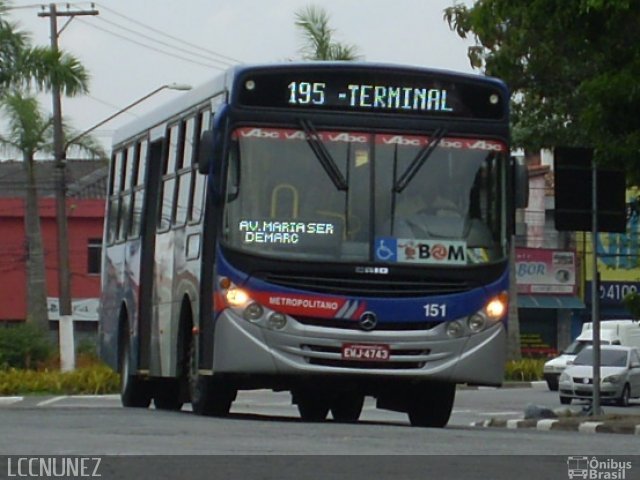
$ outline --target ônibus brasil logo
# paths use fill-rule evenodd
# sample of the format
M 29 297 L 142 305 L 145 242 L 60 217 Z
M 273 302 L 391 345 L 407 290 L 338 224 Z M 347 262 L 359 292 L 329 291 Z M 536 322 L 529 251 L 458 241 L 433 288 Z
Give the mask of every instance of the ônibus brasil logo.
M 580 478 L 587 480 L 627 480 L 627 470 L 632 469 L 632 462 L 610 458 L 604 459 L 600 459 L 594 456 L 569 456 L 567 460 L 568 475 L 569 479 Z

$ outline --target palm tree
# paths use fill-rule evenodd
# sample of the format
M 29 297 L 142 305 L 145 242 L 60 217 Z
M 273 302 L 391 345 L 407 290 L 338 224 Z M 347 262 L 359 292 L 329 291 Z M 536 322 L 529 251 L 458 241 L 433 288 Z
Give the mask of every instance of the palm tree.
M 36 99 L 28 88 L 33 87 L 41 91 L 50 91 L 53 86 L 58 86 L 63 94 L 71 96 L 88 91 L 88 73 L 77 59 L 61 51 L 55 52 L 47 47 L 31 47 L 29 36 L 7 19 L 8 2 L 0 0 L 0 107 L 6 114 L 9 125 L 9 135 L 0 138 L 0 143 L 6 149 L 21 153 L 27 181 L 26 196 L 25 226 L 27 249 L 27 320 L 39 325 L 44 331 L 48 331 L 48 321 L 46 299 L 45 268 L 35 176 L 34 156 L 36 152 L 47 150 L 52 121 L 43 117 Z
M 359 57 L 356 46 L 341 43 L 333 41 L 333 36 L 334 30 L 329 27 L 329 22 L 330 18 L 327 12 L 322 8 L 311 5 L 297 11 L 295 14 L 296 19 L 295 24 L 301 31 L 305 44 L 301 50 L 304 59 L 309 60 L 337 60 L 350 61 L 357 60 Z
M 55 52 L 47 47 L 33 47 L 30 43 L 30 37 L 24 32 L 20 30 L 17 24 L 11 22 L 7 19 L 8 3 L 4 0 L 0 0 L 0 96 L 11 86 L 34 86 L 40 90 L 49 91 L 53 85 L 59 85 L 62 93 L 67 96 L 71 96 L 88 91 L 88 72 L 76 58 L 62 51 Z
M 27 281 L 27 320 L 48 331 L 47 297 L 44 252 L 41 231 L 37 187 L 35 179 L 35 155 L 39 152 L 51 152 L 53 144 L 53 123 L 51 118 L 43 116 L 35 95 L 14 89 L 0 96 L 0 110 L 9 126 L 6 135 L 0 134 L 0 145 L 6 152 L 20 153 L 27 183 L 25 198 L 25 218 Z M 92 156 L 104 158 L 105 154 L 94 139 L 83 136 L 74 146 L 88 153 Z

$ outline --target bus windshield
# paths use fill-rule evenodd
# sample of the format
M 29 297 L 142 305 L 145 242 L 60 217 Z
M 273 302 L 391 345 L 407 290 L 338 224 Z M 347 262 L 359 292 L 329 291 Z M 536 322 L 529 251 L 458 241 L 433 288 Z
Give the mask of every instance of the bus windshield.
M 313 131 L 313 141 L 309 140 L 310 131 L 294 129 L 243 127 L 234 131 L 227 178 L 224 241 L 227 246 L 247 252 L 286 259 L 345 262 L 366 261 L 448 265 L 462 265 L 492 262 L 505 257 L 504 234 L 505 210 L 503 196 L 507 148 L 504 143 L 484 138 L 460 138 L 442 133 L 437 136 L 327 130 Z

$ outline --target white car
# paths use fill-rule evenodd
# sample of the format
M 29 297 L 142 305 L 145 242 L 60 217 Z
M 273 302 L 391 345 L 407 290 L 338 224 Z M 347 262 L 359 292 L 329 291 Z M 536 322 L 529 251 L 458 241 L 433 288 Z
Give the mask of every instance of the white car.
M 562 372 L 566 369 L 567 365 L 575 359 L 576 355 L 586 347 L 592 344 L 592 341 L 574 340 L 560 355 L 546 362 L 543 367 L 543 378 L 546 380 L 549 390 L 554 391 L 558 391 L 559 379 Z
M 618 405 L 627 406 L 630 398 L 640 397 L 640 354 L 637 348 L 624 346 L 605 345 L 601 347 L 600 368 L 600 397 L 602 401 L 615 401 Z M 578 354 L 572 364 L 566 368 L 559 378 L 559 395 L 561 404 L 569 404 L 572 399 L 591 399 L 593 394 L 593 347 L 587 347 Z

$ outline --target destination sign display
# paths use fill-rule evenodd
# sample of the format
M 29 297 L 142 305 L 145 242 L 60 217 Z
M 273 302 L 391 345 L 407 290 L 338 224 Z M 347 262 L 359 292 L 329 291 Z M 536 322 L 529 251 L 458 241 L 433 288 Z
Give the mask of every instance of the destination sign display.
M 506 93 L 498 84 L 479 77 L 475 79 L 468 76 L 459 77 L 449 74 L 438 74 L 434 72 L 381 69 L 364 70 L 334 67 L 321 69 L 248 71 L 240 77 L 236 92 L 238 103 L 243 106 L 319 110 L 329 110 L 440 116 L 499 120 L 506 116 Z

